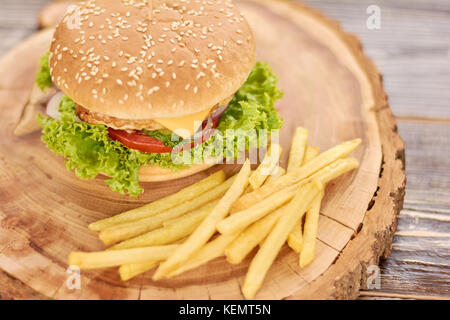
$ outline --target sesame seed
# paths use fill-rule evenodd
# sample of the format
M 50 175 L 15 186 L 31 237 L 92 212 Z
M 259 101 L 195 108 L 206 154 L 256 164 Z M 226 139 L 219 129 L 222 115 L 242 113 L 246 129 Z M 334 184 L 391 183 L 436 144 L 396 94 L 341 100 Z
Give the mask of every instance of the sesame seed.
M 124 83 L 119 79 L 116 80 L 117 84 L 121 85 Z

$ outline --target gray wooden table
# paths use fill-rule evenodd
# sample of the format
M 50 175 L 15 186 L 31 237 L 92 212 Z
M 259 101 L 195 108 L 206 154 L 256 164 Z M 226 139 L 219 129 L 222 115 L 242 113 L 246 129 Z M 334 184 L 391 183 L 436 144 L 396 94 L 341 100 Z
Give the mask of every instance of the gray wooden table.
M 367 53 L 376 63 L 384 76 L 386 90 L 390 98 L 390 104 L 397 118 L 400 133 L 406 144 L 406 168 L 408 181 L 404 209 L 401 213 L 391 256 L 381 264 L 381 289 L 362 292 L 362 299 L 403 298 L 450 298 L 450 0 L 305 0 L 308 4 L 318 8 L 331 17 L 341 21 L 344 29 L 360 36 Z M 0 56 L 36 29 L 36 14 L 48 0 L 0 0 Z M 370 30 L 365 23 L 369 15 L 365 10 L 371 5 L 379 6 L 381 14 L 381 24 L 379 30 Z

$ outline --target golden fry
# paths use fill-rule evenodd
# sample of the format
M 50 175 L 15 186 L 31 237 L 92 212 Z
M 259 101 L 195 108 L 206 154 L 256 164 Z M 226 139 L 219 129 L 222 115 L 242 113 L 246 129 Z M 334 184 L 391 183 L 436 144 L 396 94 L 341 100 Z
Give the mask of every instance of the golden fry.
M 303 236 L 302 232 L 303 232 L 302 220 L 298 221 L 294 228 L 291 232 L 288 237 L 287 243 L 295 252 L 300 253 L 302 249 L 304 240 L 303 241 Z
M 223 183 L 204 193 L 196 198 L 190 200 L 159 214 L 133 222 L 116 225 L 101 231 L 98 237 L 107 245 L 109 245 L 121 241 L 132 238 L 162 226 L 165 221 L 177 218 L 210 202 L 223 196 L 231 186 L 235 178 L 234 176 Z
M 291 232 L 288 238 L 288 244 L 295 252 L 300 253 L 302 249 L 303 245 L 303 229 L 302 220 L 299 220 L 294 228 Z M 315 147 L 308 146 L 306 149 L 305 154 L 302 165 L 304 165 L 309 162 L 316 157 L 319 153 L 319 148 Z
M 282 176 L 286 173 L 286 170 L 283 168 L 279 166 L 276 166 L 269 177 L 267 179 L 265 182 L 266 184 L 272 182 L 270 181 L 275 180 Z
M 255 171 L 251 175 L 249 179 L 249 183 L 254 191 L 258 189 L 266 180 L 270 175 L 278 163 L 281 155 L 282 149 L 280 145 L 276 144 L 272 144 L 269 148 L 265 157 L 261 163 Z
M 349 158 L 345 159 L 340 159 L 318 172 L 309 178 L 302 181 L 294 185 L 281 190 L 266 198 L 247 209 L 237 212 L 232 212 L 232 215 L 219 223 L 217 229 L 223 234 L 230 234 L 235 232 L 248 226 L 252 223 L 260 219 L 270 212 L 279 207 L 291 199 L 294 195 L 298 187 L 305 184 L 309 181 L 314 179 L 323 184 L 325 184 L 331 180 L 336 178 L 341 175 L 358 167 L 358 161 L 353 158 Z
M 114 225 L 130 222 L 153 216 L 171 208 L 179 205 L 187 201 L 195 198 L 225 181 L 225 173 L 221 170 L 208 177 L 169 196 L 163 198 L 138 208 L 101 220 L 94 222 L 89 225 L 89 229 L 93 231 L 100 231 Z
M 287 171 L 289 173 L 298 168 L 302 165 L 305 154 L 308 138 L 309 133 L 306 128 L 298 127 L 295 132 L 291 144 L 291 148 L 290 150 Z
M 112 247 L 108 250 L 114 250 L 161 245 L 172 243 L 191 234 L 211 211 L 218 202 L 218 199 L 181 217 L 170 221 L 162 227 L 136 237 L 123 241 Z
M 311 176 L 310 180 L 316 180 L 320 182 L 325 185 L 330 181 L 358 167 L 359 165 L 358 161 L 354 158 L 348 158 L 342 159 L 337 160 L 328 166 L 324 168 L 315 174 Z
M 152 260 L 148 262 L 125 264 L 120 266 L 119 269 L 119 274 L 121 278 L 122 281 L 127 281 L 131 279 L 156 267 L 160 262 L 161 261 Z
M 276 257 L 281 248 L 286 241 L 290 232 L 295 224 L 299 220 L 310 205 L 313 200 L 320 192 L 323 188 L 323 185 L 315 181 L 312 181 L 299 189 L 292 201 L 287 205 L 286 212 L 281 216 L 253 259 L 246 275 L 242 289 L 244 295 L 246 299 L 253 299 L 263 282 L 266 274 Z
M 305 153 L 305 154 L 302 165 L 304 165 L 312 160 L 318 156 L 320 152 L 318 147 L 311 146 L 307 146 Z
M 232 234 L 244 229 L 253 223 L 257 221 L 274 210 L 280 207 L 292 199 L 299 188 L 299 184 L 285 188 L 277 192 L 249 208 L 238 212 L 235 212 L 230 216 L 219 223 L 218 222 L 217 229 L 221 234 Z
M 304 229 L 304 236 L 303 234 L 304 241 L 302 250 L 300 254 L 299 260 L 299 264 L 301 268 L 302 268 L 309 264 L 314 259 L 315 253 L 315 247 L 318 228 L 318 224 L 320 212 L 321 203 L 324 195 L 323 191 L 314 199 L 310 208 L 306 214 Z
M 69 256 L 69 265 L 75 265 L 82 269 L 92 269 L 119 266 L 125 264 L 147 262 L 153 260 L 162 260 L 168 258 L 176 249 L 180 245 L 168 245 L 164 246 L 159 246 L 139 248 L 121 250 L 117 250 L 94 252 L 72 252 Z
M 228 190 L 211 212 L 202 222 L 198 228 L 194 231 L 184 243 L 180 245 L 179 249 L 164 262 L 158 268 L 154 276 L 155 280 L 160 279 L 180 267 L 198 250 L 212 237 L 216 230 L 217 223 L 223 219 L 229 212 L 231 206 L 243 193 L 248 184 L 248 180 L 251 170 L 250 163 L 248 159 L 247 159 L 230 188 Z
M 168 278 L 175 276 L 198 267 L 214 259 L 223 255 L 225 249 L 239 234 L 234 234 L 232 235 L 220 235 L 213 240 L 207 243 L 197 251 L 183 264 L 179 268 L 168 274 Z
M 258 189 L 244 195 L 234 204 L 231 211 L 234 212 L 240 211 L 259 202 L 274 193 L 284 188 L 295 184 L 307 178 L 323 168 L 329 165 L 338 159 L 346 157 L 350 153 L 354 151 L 361 143 L 361 139 L 354 139 L 356 140 L 347 141 L 324 152 L 305 165 L 285 175 L 262 186 Z
M 225 255 L 227 259 L 230 263 L 235 264 L 241 263 L 246 256 L 259 244 L 263 241 L 272 229 L 275 224 L 283 213 L 287 205 L 284 206 L 269 214 L 260 220 L 256 222 L 243 231 L 225 250 Z

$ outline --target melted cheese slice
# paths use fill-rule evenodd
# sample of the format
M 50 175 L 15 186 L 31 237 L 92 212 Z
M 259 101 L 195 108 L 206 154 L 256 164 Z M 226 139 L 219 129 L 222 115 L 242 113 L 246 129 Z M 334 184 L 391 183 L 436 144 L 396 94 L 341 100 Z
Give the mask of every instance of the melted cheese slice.
M 174 132 L 178 135 L 185 139 L 191 138 L 199 128 L 210 112 L 211 109 L 206 110 L 198 113 L 193 114 L 182 117 L 175 118 L 155 119 L 154 120 L 166 128 Z

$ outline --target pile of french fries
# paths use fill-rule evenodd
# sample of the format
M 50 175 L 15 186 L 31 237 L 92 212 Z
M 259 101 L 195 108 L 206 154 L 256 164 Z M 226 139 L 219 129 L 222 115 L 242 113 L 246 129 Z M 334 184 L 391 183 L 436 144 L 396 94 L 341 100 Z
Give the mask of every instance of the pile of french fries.
M 279 145 L 271 144 L 263 161 L 253 172 L 247 159 L 238 174 L 227 179 L 223 171 L 219 171 L 204 179 L 176 193 L 138 208 L 90 224 L 88 229 L 99 232 L 99 238 L 107 245 L 113 245 L 106 250 L 99 252 L 71 252 L 68 265 L 75 265 L 82 269 L 104 268 L 118 266 L 121 279 L 125 281 L 157 267 L 153 275 L 154 280 L 172 277 L 202 265 L 222 255 L 232 264 L 241 263 L 255 248 L 260 247 L 251 262 L 242 289 L 245 299 L 253 299 L 261 286 L 268 271 L 285 242 L 299 255 L 299 265 L 302 269 L 313 261 L 315 254 L 315 247 L 321 203 L 323 198 L 325 185 L 331 180 L 358 167 L 358 160 L 346 157 L 361 144 L 360 138 L 345 142 L 319 154 L 319 148 L 308 145 L 308 129 L 297 128 L 292 142 L 287 169 L 281 168 L 278 164 L 282 149 Z

